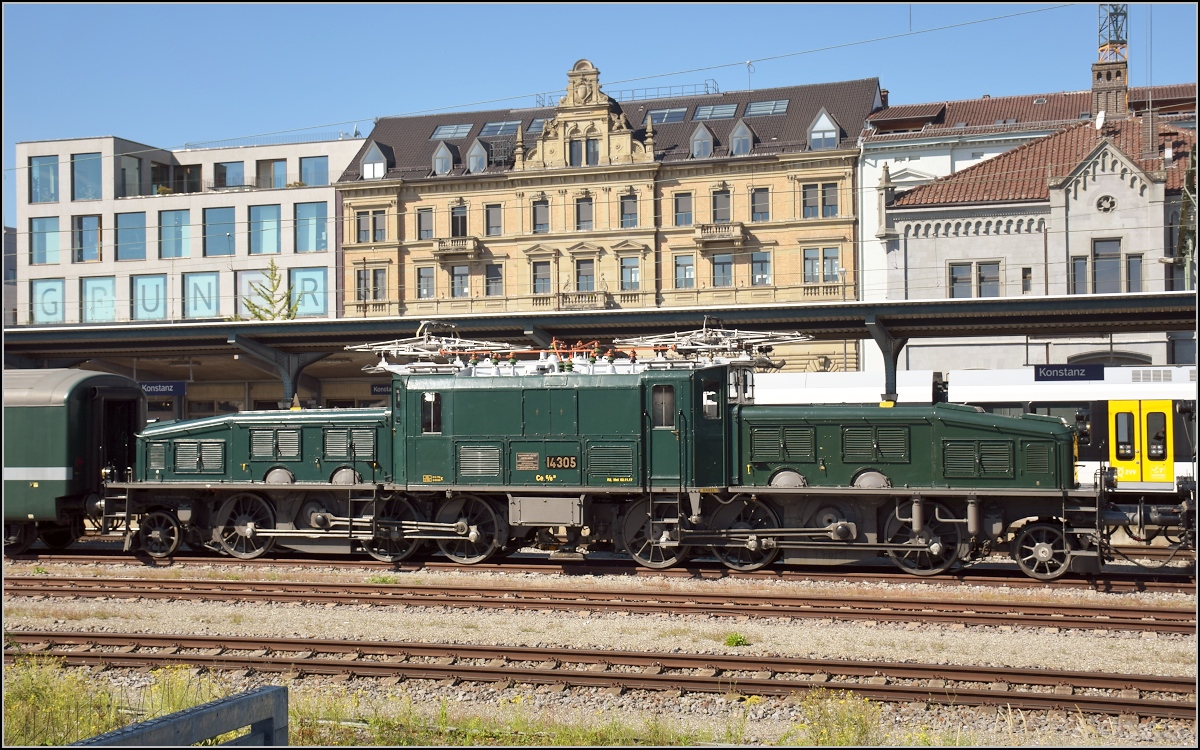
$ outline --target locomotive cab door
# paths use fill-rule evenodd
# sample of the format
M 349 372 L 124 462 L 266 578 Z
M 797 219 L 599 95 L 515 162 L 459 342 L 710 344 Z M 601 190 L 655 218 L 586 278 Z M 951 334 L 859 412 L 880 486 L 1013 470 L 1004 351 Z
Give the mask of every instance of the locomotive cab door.
M 654 383 L 650 380 L 644 392 L 646 412 L 648 416 L 647 435 L 647 483 L 653 487 L 680 486 L 684 464 L 686 431 L 685 416 L 682 406 L 689 402 L 685 382 L 679 381 Z
M 1174 431 L 1172 402 L 1168 400 L 1109 401 L 1108 425 L 1109 437 L 1109 462 L 1117 471 L 1117 490 L 1152 491 L 1170 492 L 1175 490 L 1173 447 Z

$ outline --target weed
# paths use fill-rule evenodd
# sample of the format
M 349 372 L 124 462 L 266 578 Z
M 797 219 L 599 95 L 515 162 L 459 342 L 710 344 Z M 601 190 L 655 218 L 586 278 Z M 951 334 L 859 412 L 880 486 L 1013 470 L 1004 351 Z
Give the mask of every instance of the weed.
M 803 721 L 795 725 L 779 740 L 779 744 L 796 744 L 812 746 L 860 746 L 879 745 L 883 740 L 883 733 L 880 726 L 881 710 L 869 700 L 855 696 L 852 692 L 830 691 L 823 688 L 816 688 L 809 691 L 801 705 Z
M 383 584 L 385 585 L 398 583 L 395 576 L 385 575 L 373 575 L 368 577 L 367 582 L 373 584 Z
M 738 647 L 750 645 L 750 641 L 744 636 L 739 633 L 734 632 L 726 635 L 724 641 L 724 645 L 731 647 Z

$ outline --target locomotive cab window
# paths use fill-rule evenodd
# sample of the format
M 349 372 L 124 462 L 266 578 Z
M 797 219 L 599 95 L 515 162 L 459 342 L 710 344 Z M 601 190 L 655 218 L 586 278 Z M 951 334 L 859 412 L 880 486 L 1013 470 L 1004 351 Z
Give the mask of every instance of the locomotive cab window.
M 1166 429 L 1166 415 L 1162 412 L 1149 412 L 1146 416 L 1146 432 L 1147 460 L 1163 461 L 1166 456 L 1166 444 L 1167 440 Z
M 1135 454 L 1134 439 L 1134 430 L 1135 424 L 1134 415 L 1129 412 L 1121 412 L 1115 415 L 1116 435 L 1116 457 L 1121 460 L 1132 460 Z
M 652 427 L 658 429 L 675 429 L 675 390 L 673 385 L 655 385 L 652 392 Z
M 442 417 L 440 393 L 432 392 L 423 392 L 421 415 L 421 426 L 423 434 L 442 433 Z
M 702 402 L 702 412 L 704 417 L 708 419 L 720 419 L 719 390 L 719 382 L 708 381 L 710 382 L 703 382 L 701 386 Z

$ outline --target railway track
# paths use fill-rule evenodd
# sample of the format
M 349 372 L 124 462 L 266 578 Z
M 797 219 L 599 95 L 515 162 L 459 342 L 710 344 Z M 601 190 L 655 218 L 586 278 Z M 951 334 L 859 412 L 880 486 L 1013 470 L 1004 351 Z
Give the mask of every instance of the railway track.
M 628 689 L 776 696 L 802 694 L 815 687 L 849 691 L 874 700 L 1080 712 L 1175 719 L 1195 717 L 1195 678 L 883 662 L 805 659 L 770 656 L 745 656 L 337 640 L 240 637 L 16 631 L 5 633 L 5 664 L 24 654 L 55 656 L 74 666 L 140 668 L 174 665 L 283 674 L 290 678 L 319 675 L 385 679 L 395 682 L 405 679 L 492 682 L 508 688 L 516 684 L 606 688 L 617 692 Z
M 16 562 L 84 564 L 99 563 L 156 566 L 221 565 L 247 567 L 305 567 L 375 569 L 410 572 L 423 571 L 469 571 L 571 575 L 667 577 L 701 579 L 796 580 L 874 583 L 902 581 L 907 584 L 958 585 L 1022 588 L 1083 588 L 1108 593 L 1144 592 L 1165 593 L 1196 593 L 1195 569 L 1163 568 L 1124 570 L 1109 569 L 1098 575 L 1068 575 L 1053 581 L 1039 581 L 1019 573 L 1010 565 L 979 564 L 938 576 L 923 578 L 904 574 L 888 563 L 815 569 L 774 567 L 752 572 L 733 571 L 716 562 L 696 560 L 665 570 L 647 570 L 626 559 L 590 557 L 581 561 L 561 562 L 534 555 L 516 555 L 503 562 L 487 563 L 465 566 L 436 558 L 412 560 L 397 564 L 384 563 L 367 558 L 347 559 L 341 556 L 295 555 L 244 560 L 207 552 L 181 552 L 170 558 L 158 559 L 123 551 L 118 547 L 105 543 L 103 547 L 77 552 L 31 551 L 11 559 Z
M 1194 609 L 1140 606 L 1126 610 L 1109 605 L 947 600 L 926 597 L 796 596 L 779 594 L 675 592 L 526 587 L 491 584 L 484 586 L 439 586 L 380 583 L 365 584 L 193 579 L 103 579 L 84 577 L 8 576 L 5 580 L 5 594 L 19 596 L 90 598 L 138 598 L 355 604 L 549 610 L 573 610 L 715 616 L 771 617 L 974 625 L 1073 628 L 1195 634 L 1197 629 Z

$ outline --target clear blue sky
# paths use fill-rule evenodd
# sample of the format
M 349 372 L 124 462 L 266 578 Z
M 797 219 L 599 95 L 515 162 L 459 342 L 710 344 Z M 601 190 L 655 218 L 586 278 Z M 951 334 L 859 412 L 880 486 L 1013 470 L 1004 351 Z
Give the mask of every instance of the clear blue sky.
M 721 91 L 747 88 L 746 60 L 756 60 L 749 84 L 755 88 L 877 77 L 898 103 L 1086 89 L 1097 43 L 1097 5 L 704 4 L 388 5 L 318 4 L 73 5 L 3 5 L 4 224 L 15 223 L 15 186 L 25 184 L 25 170 L 14 170 L 15 142 L 111 134 L 162 148 L 313 126 L 317 132 L 371 128 L 372 118 L 435 109 L 534 106 L 533 94 L 564 88 L 566 71 L 579 57 L 592 60 L 609 90 L 717 81 Z M 1196 6 L 1190 3 L 1129 6 L 1130 81 L 1134 85 L 1194 82 L 1197 57 Z M 916 32 L 1013 14 L 1025 14 L 920 34 Z M 497 104 L 476 104 L 506 97 L 517 97 Z

